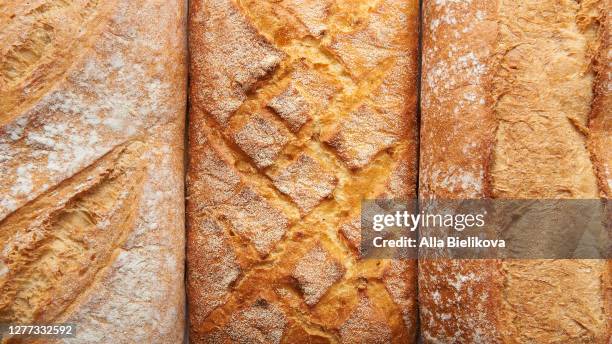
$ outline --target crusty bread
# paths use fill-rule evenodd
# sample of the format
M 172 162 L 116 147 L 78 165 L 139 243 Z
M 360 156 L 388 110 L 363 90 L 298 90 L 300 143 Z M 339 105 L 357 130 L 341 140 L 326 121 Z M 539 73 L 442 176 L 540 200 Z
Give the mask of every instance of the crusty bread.
M 359 212 L 361 199 L 380 197 L 414 198 L 416 177 L 416 97 L 418 26 L 418 2 L 401 0 L 362 1 L 296 0 L 271 1 L 251 0 L 195 0 L 190 5 L 191 95 L 187 189 L 187 255 L 190 340 L 194 343 L 407 343 L 416 341 L 416 262 L 405 260 L 359 260 Z
M 0 323 L 77 323 L 76 337 L 59 341 L 75 343 L 179 343 L 183 340 L 184 314 L 183 277 L 183 137 L 186 85 L 186 28 L 184 2 L 151 0 L 79 1 L 0 1 L 0 185 Z M 42 337 L 41 342 L 49 343 L 52 339 Z
M 612 136 L 609 94 L 610 86 L 610 0 L 574 1 L 537 1 L 476 0 L 472 1 L 424 1 L 420 195 L 423 199 L 440 198 L 460 199 L 479 198 L 610 198 L 612 160 L 610 151 Z M 610 339 L 611 299 L 610 262 L 601 260 L 515 261 L 439 261 L 420 261 L 419 278 L 419 296 L 423 340 L 427 343 L 608 343 Z

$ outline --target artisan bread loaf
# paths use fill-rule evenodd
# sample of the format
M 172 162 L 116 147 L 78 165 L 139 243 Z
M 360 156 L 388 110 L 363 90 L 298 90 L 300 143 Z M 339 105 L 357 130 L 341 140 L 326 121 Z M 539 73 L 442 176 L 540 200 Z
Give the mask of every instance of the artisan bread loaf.
M 553 1 L 504 1 L 477 0 L 473 1 L 424 1 L 420 196 L 424 199 L 438 198 L 455 199 L 486 198 L 524 199 L 611 198 L 612 118 L 610 112 L 610 1 Z M 427 343 L 606 343 L 610 341 L 611 298 L 610 262 L 599 260 L 483 260 L 473 261 L 423 260 L 419 267 L 419 296 L 423 340 Z
M 186 28 L 184 4 L 180 1 L 133 0 L 105 1 L 5 1 L 0 6 L 0 218 L 0 323 L 38 324 L 76 323 L 76 337 L 58 340 L 73 343 L 179 343 L 183 340 L 184 314 L 183 269 L 184 250 L 183 167 L 183 138 L 186 85 Z M 50 343 L 52 338 L 38 338 L 39 342 Z
M 197 0 L 190 3 L 191 90 L 187 188 L 187 256 L 190 341 L 196 343 L 415 343 L 416 319 L 416 261 L 360 259 L 360 202 L 369 198 L 415 198 L 416 175 L 416 128 L 418 1 L 390 0 L 353 2 L 318 0 L 297 1 L 223 0 Z

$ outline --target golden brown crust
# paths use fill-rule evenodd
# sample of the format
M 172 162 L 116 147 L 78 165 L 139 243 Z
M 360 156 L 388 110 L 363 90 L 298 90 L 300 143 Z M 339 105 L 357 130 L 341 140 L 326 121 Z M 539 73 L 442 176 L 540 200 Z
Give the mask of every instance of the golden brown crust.
M 592 65 L 595 75 L 593 90 L 594 96 L 588 125 L 589 133 L 589 145 L 602 197 L 612 198 L 612 171 L 610 167 L 612 163 L 612 153 L 609 148 L 612 143 L 612 123 L 610 109 L 612 105 L 612 97 L 610 93 L 612 75 L 609 72 L 612 67 L 612 62 L 610 57 L 611 41 L 610 32 L 612 25 L 612 19 L 609 12 L 610 0 L 593 3 L 591 10 L 584 15 L 579 23 L 585 30 L 592 30 L 596 31 L 597 38 L 589 48 L 593 57 Z
M 40 1 L 3 3 L 0 24 L 4 44 L 0 52 L 0 164 L 0 280 L 0 321 L 30 323 L 72 322 L 78 324 L 76 340 L 83 342 L 132 342 L 177 343 L 183 339 L 184 300 L 182 284 L 183 268 L 183 142 L 186 69 L 186 30 L 183 3 L 176 1 Z
M 594 74 L 590 67 L 594 56 L 606 56 L 608 26 L 604 9 L 609 7 L 609 1 L 564 1 L 516 2 L 500 0 L 463 2 L 429 1 L 424 2 L 424 32 L 420 187 L 421 198 L 588 198 L 607 197 L 606 182 L 601 172 L 610 164 L 601 148 L 602 137 L 609 136 L 601 120 L 602 84 L 602 70 L 610 70 L 598 61 Z M 420 261 L 419 282 L 422 332 L 425 342 L 496 343 L 545 342 L 606 343 L 610 332 L 609 279 L 610 263 L 606 261 L 425 261 Z
M 192 76 L 187 189 L 188 236 L 187 240 L 188 292 L 191 325 L 190 338 L 194 343 L 355 343 L 367 338 L 374 342 L 414 342 L 416 338 L 416 262 L 362 260 L 340 231 L 344 224 L 358 219 L 361 199 L 380 197 L 414 198 L 416 179 L 416 95 L 418 2 L 390 0 L 364 2 L 357 6 L 323 0 L 302 1 L 202 0 L 190 2 Z M 351 69 L 352 64 L 368 62 L 368 70 Z M 359 119 L 363 113 L 368 135 L 359 135 L 365 126 Z M 349 25 L 349 17 L 360 23 L 357 27 Z M 376 45 L 365 44 L 374 37 Z M 361 147 L 367 154 L 357 156 Z
M 601 198 L 612 199 L 612 152 L 609 148 L 612 144 L 612 114 L 609 110 L 612 106 L 612 97 L 610 93 L 612 82 L 612 62 L 610 53 L 612 41 L 611 35 L 612 19 L 609 9 L 612 4 L 610 0 L 589 3 L 591 8 L 578 22 L 582 29 L 596 29 L 597 38 L 592 44 L 590 51 L 593 57 L 593 68 L 595 75 L 593 90 L 594 96 L 588 126 L 589 131 L 588 144 L 596 174 Z M 609 343 L 612 339 L 612 262 L 608 261 L 607 266 L 602 273 L 601 282 L 604 288 L 603 298 L 607 320 L 607 337 L 605 341 Z M 612 223 L 612 217 L 608 216 L 608 224 Z
M 496 125 L 489 107 L 493 100 L 486 93 L 490 86 L 486 61 L 490 60 L 493 53 L 493 44 L 496 39 L 497 23 L 493 20 L 496 7 L 494 1 L 445 2 L 425 1 L 423 5 L 423 65 L 422 82 L 419 193 L 420 198 L 465 199 L 486 197 L 488 193 L 488 173 Z M 471 342 L 493 343 L 498 341 L 497 316 L 502 280 L 498 277 L 499 263 L 492 261 L 432 261 L 424 260 L 419 263 L 419 297 L 421 324 L 421 335 L 426 343 Z M 464 99 L 466 94 L 478 95 L 475 100 L 468 103 Z M 474 297 L 467 299 L 465 290 L 471 290 Z

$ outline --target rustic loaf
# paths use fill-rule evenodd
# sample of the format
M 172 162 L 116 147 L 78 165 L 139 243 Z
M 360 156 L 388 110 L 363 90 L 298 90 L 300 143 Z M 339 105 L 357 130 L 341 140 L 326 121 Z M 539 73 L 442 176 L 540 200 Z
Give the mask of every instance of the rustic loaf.
M 612 118 L 610 112 L 610 0 L 575 1 L 565 0 L 524 1 L 486 0 L 462 1 L 425 1 L 424 5 L 420 195 L 423 199 L 440 198 L 454 199 L 491 198 L 521 199 L 608 198 L 612 197 Z M 440 260 L 419 262 L 419 296 L 424 343 L 606 343 L 610 342 L 612 311 L 610 262 L 599 260 L 516 260 L 446 261 Z
M 187 257 L 190 340 L 194 343 L 408 343 L 416 341 L 416 262 L 407 260 L 359 260 L 359 212 L 361 199 L 380 197 L 414 198 L 416 182 L 416 122 L 418 19 L 418 1 L 395 0 L 349 2 L 325 0 L 294 1 L 228 0 L 197 0 L 190 3 L 191 90 L 187 188 Z
M 77 1 L 40 0 L 36 1 L 5 1 L 0 6 L 0 209 L 0 323 L 77 323 L 76 337 L 58 340 L 69 343 L 179 343 L 183 340 L 184 314 L 183 271 L 184 248 L 183 165 L 183 139 L 186 86 L 186 23 L 184 2 L 151 0 Z

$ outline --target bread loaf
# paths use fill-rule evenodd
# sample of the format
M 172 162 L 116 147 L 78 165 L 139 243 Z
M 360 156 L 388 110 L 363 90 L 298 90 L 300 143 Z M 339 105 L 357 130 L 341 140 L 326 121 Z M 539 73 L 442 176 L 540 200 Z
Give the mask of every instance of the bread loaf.
M 612 145 L 610 105 L 610 1 L 552 1 L 503 1 L 476 0 L 472 1 L 424 1 L 420 194 L 422 198 L 468 199 L 473 198 L 546 199 L 611 197 Z M 610 262 L 599 260 L 511 260 L 447 261 L 440 260 L 419 262 L 419 299 L 424 343 L 609 343 L 612 329 Z
M 416 121 L 418 18 L 418 1 L 390 0 L 353 2 L 318 0 L 297 1 L 225 0 L 197 0 L 190 3 L 191 90 L 190 95 L 189 162 L 187 181 L 187 258 L 191 343 L 414 343 L 416 326 L 416 262 L 405 260 L 367 260 L 359 258 L 360 201 L 367 198 L 414 198 L 416 181 Z
M 186 75 L 186 28 L 184 4 L 180 1 L 134 0 L 102 1 L 5 1 L 0 4 L 0 181 L 0 323 L 36 324 L 75 323 L 77 336 L 57 341 L 71 343 L 182 343 L 184 316 L 183 269 L 184 250 L 183 165 L 183 141 Z M 53 342 L 52 338 L 37 338 L 42 343 Z

